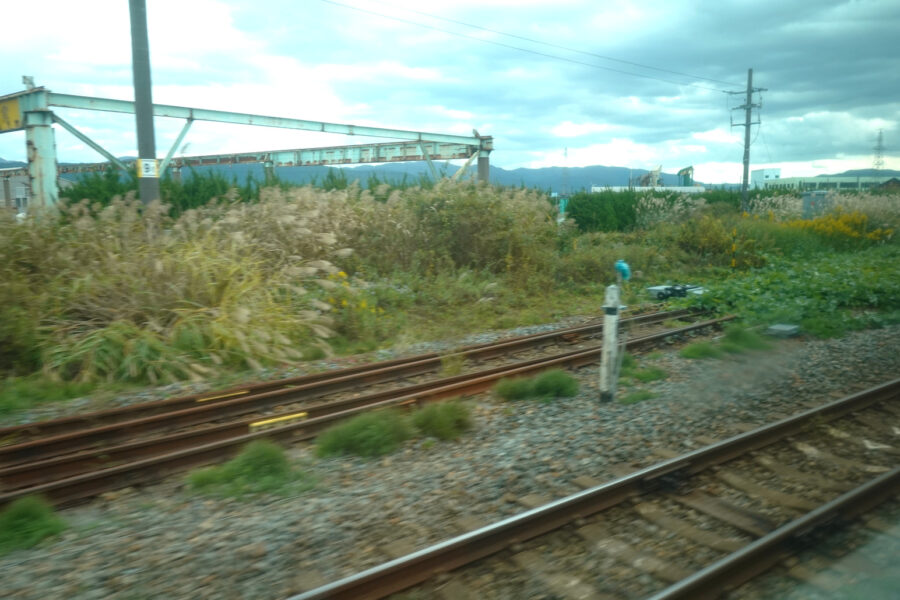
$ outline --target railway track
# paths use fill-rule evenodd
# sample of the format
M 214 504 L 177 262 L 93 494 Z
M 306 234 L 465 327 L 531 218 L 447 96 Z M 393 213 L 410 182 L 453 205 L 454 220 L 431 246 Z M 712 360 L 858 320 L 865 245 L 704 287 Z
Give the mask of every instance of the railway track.
M 595 599 L 651 597 L 655 600 L 713 598 L 740 585 L 790 555 L 819 528 L 831 528 L 847 522 L 900 491 L 897 438 L 900 433 L 900 383 L 899 379 L 668 460 L 612 481 L 593 485 L 578 494 L 553 501 L 548 499 L 535 508 L 493 524 L 472 528 L 470 523 L 460 522 L 460 536 L 398 557 L 379 566 L 295 596 L 291 600 L 336 599 L 376 599 L 409 589 L 414 597 L 445 598 L 510 598 L 543 597 Z M 415 548 L 415 541 L 393 540 L 394 546 Z
M 0 447 L 0 505 L 29 494 L 40 493 L 61 506 L 112 490 L 158 479 L 183 470 L 229 457 L 247 442 L 263 437 L 289 443 L 312 438 L 338 421 L 373 408 L 413 405 L 488 390 L 501 378 L 524 375 L 554 367 L 578 367 L 598 361 L 600 348 L 591 346 L 480 370 L 462 375 L 433 379 L 398 387 L 388 383 L 436 373 L 445 358 L 435 353 L 277 381 L 254 384 L 207 394 L 199 394 L 0 430 L 0 440 L 16 441 Z M 461 348 L 455 354 L 469 361 L 481 361 L 549 344 L 570 345 L 589 340 L 603 331 L 601 323 Z M 728 318 L 700 322 L 660 334 L 637 337 L 628 342 L 632 348 L 655 344 L 663 338 L 713 326 Z M 690 316 L 688 310 L 643 315 L 622 321 L 627 325 L 644 325 Z M 358 391 L 382 384 L 385 388 L 361 395 Z M 323 400 L 342 391 L 345 395 L 331 400 Z

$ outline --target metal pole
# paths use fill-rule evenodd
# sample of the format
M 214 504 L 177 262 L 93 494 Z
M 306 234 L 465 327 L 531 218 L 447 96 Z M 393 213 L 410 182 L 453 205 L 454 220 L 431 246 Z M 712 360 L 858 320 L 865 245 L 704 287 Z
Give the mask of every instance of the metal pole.
M 753 91 L 752 84 L 752 77 L 753 71 L 751 67 L 748 71 L 745 110 L 745 138 L 744 143 L 743 166 L 742 193 L 741 207 L 742 213 L 747 213 L 749 208 L 748 193 L 749 169 L 750 157 L 750 139 L 752 108 L 752 95 Z
M 153 109 L 146 10 L 145 0 L 129 0 L 131 25 L 133 72 L 135 95 L 135 112 L 139 159 L 137 165 L 137 172 L 139 184 L 139 193 L 143 203 L 147 204 L 160 198 L 159 187 L 159 173 L 156 155 L 153 121 Z
M 618 346 L 618 328 L 620 297 L 620 291 L 618 285 L 611 285 L 606 288 L 604 306 L 604 321 L 600 376 L 600 400 L 604 402 L 610 401 L 614 398 L 616 386 L 616 369 L 618 362 L 617 356 Z

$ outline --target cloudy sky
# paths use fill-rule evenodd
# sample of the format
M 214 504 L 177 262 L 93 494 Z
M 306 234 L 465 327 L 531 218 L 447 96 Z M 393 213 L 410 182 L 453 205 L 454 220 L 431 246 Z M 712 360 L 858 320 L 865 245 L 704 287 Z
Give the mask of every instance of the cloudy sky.
M 885 167 L 900 170 L 900 3 L 893 0 L 622 0 L 453 0 L 445 3 L 408 0 L 147 0 L 154 102 L 352 124 L 467 135 L 474 129 L 495 139 L 491 163 L 504 168 L 602 165 L 649 169 L 661 164 L 667 173 L 694 164 L 696 179 L 712 183 L 740 181 L 743 144 L 742 111 L 730 110 L 744 102 L 748 68 L 754 68 L 754 86 L 762 87 L 761 126 L 752 128 L 751 168 L 780 167 L 784 178 L 871 167 L 878 130 L 883 130 Z M 18 1 L 5 7 L 0 47 L 0 95 L 23 90 L 22 74 L 55 92 L 126 99 L 133 99 L 128 1 L 122 0 L 45 0 L 36 21 L 33 4 Z M 196 122 L 179 152 L 188 155 L 339 145 L 361 141 L 348 137 Z M 133 116 L 59 109 L 60 115 L 116 155 L 137 155 Z M 67 162 L 103 160 L 79 140 L 56 128 L 59 160 Z M 0 135 L 0 158 L 22 161 L 26 155 L 23 132 Z M 157 151 L 164 157 L 182 126 L 178 120 L 156 119 Z

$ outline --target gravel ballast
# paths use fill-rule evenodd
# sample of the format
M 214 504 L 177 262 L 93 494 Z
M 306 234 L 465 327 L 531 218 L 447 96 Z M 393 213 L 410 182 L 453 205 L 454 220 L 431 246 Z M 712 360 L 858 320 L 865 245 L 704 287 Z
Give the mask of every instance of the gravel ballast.
M 202 497 L 186 491 L 181 477 L 142 489 L 111 493 L 98 501 L 60 513 L 71 525 L 61 536 L 33 548 L 0 556 L 0 598 L 284 598 L 319 580 L 335 579 L 386 561 L 385 544 L 412 542 L 417 549 L 459 534 L 461 517 L 490 522 L 525 510 L 518 500 L 530 493 L 553 499 L 579 491 L 573 480 L 583 475 L 606 481 L 625 469 L 658 463 L 655 447 L 681 452 L 704 445 L 701 439 L 729 437 L 748 425 L 757 426 L 897 377 L 900 369 L 900 326 L 850 334 L 839 340 L 791 339 L 777 342 L 771 350 L 700 361 L 681 358 L 675 346 L 640 359 L 643 366 L 656 366 L 668 372 L 669 378 L 639 386 L 656 394 L 653 398 L 631 405 L 598 402 L 596 367 L 578 371 L 582 391 L 572 400 L 505 402 L 485 394 L 474 403 L 475 428 L 454 443 L 415 439 L 393 455 L 373 460 L 346 458 L 315 459 L 311 446 L 296 446 L 288 452 L 294 462 L 318 481 L 314 489 L 292 496 L 265 496 L 243 501 Z M 475 336 L 453 344 L 488 342 L 490 336 Z M 531 328 L 510 332 L 510 336 L 539 331 Z M 437 344 L 411 351 L 442 350 Z M 622 387 L 620 398 L 634 390 Z

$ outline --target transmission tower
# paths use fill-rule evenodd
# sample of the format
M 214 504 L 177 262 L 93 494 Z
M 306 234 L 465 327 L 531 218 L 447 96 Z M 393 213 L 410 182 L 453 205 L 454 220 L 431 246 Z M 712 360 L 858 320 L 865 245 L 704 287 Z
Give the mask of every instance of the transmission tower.
M 874 148 L 874 153 L 873 168 L 877 171 L 883 170 L 884 164 L 884 153 L 883 134 L 883 130 L 879 128 L 876 144 Z

